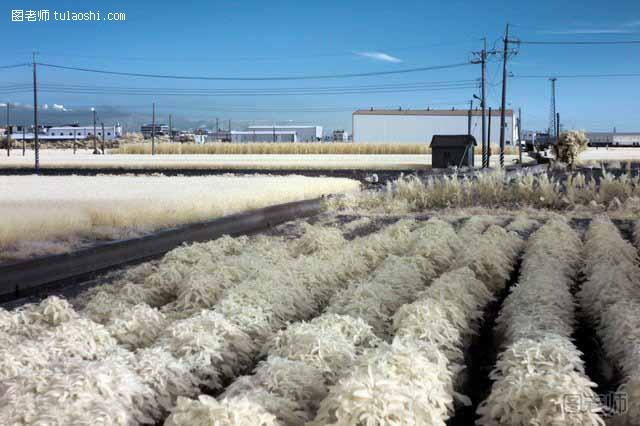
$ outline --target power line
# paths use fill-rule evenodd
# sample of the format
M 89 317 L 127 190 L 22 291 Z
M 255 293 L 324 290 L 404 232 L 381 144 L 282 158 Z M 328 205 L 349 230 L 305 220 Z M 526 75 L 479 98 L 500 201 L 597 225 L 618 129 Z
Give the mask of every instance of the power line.
M 21 64 L 4 65 L 0 66 L 0 69 L 8 69 L 22 67 L 32 65 L 28 63 L 19 63 Z
M 408 46 L 389 46 L 360 48 L 349 51 L 336 52 L 330 53 L 321 51 L 313 54 L 285 54 L 278 56 L 230 56 L 210 58 L 196 57 L 181 57 L 167 58 L 135 56 L 86 55 L 73 53 L 51 52 L 39 52 L 39 56 L 52 57 L 62 57 L 66 59 L 70 57 L 88 59 L 107 59 L 111 61 L 150 62 L 216 62 L 258 61 L 280 61 L 290 59 L 294 60 L 301 59 L 308 59 L 338 57 L 345 57 L 349 56 L 356 57 L 361 53 L 366 52 L 393 51 L 402 51 L 417 50 L 442 46 L 465 45 L 474 42 L 475 38 L 469 38 L 464 40 L 441 42 Z
M 538 45 L 615 45 L 636 44 L 640 44 L 640 40 L 627 40 L 605 41 L 540 41 L 526 41 L 521 40 L 513 42 L 521 44 Z
M 170 105 L 162 105 L 166 108 L 176 109 L 178 108 L 188 110 L 207 112 L 211 111 L 220 112 L 263 112 L 267 113 L 272 112 L 299 112 L 312 113 L 353 111 L 359 109 L 369 109 L 372 107 L 366 106 L 344 106 L 306 107 L 293 105 L 287 106 L 263 106 L 259 107 L 253 106 L 230 106 L 208 107 L 180 106 Z M 440 106 L 444 105 L 451 106 L 468 105 L 467 101 L 441 101 L 437 102 L 426 102 L 426 106 Z M 139 105 L 135 106 L 127 106 L 127 108 L 137 109 L 148 107 L 144 105 Z M 397 109 L 397 107 L 391 106 L 385 107 L 376 107 L 384 109 Z
M 472 85 L 476 83 L 476 79 L 468 79 L 466 80 L 434 81 L 386 84 L 349 85 L 333 86 L 276 87 L 266 88 L 247 88 L 243 87 L 235 88 L 197 88 L 163 87 L 119 86 L 87 85 L 60 83 L 41 83 L 41 87 L 52 89 L 85 90 L 126 91 L 142 91 L 165 92 L 192 93 L 248 93 L 279 92 L 304 92 L 311 91 L 315 92 L 353 90 L 410 89 L 435 88 L 446 88 Z M 0 90 L 7 90 L 18 89 L 29 87 L 29 83 L 21 83 L 15 82 L 0 85 Z
M 148 89 L 137 89 L 131 90 L 119 89 L 50 87 L 43 84 L 39 92 L 48 93 L 79 94 L 93 94 L 107 96 L 172 96 L 195 97 L 218 97 L 231 96 L 244 97 L 249 96 L 253 97 L 266 96 L 311 96 L 334 95 L 371 94 L 398 93 L 436 92 L 445 91 L 468 90 L 477 88 L 477 84 L 462 84 L 443 86 L 411 86 L 395 88 L 351 89 L 312 91 L 242 91 L 230 91 L 226 90 L 220 91 L 200 90 L 173 91 L 169 89 L 156 90 Z M 21 93 L 30 91 L 30 85 L 29 86 L 15 87 L 0 88 L 0 93 L 6 94 L 15 93 Z
M 462 79 L 460 80 L 428 81 L 423 81 L 404 83 L 376 84 L 356 85 L 322 86 L 283 87 L 261 88 L 181 88 L 159 87 L 121 86 L 108 86 L 59 83 L 54 82 L 48 83 L 44 82 L 43 85 L 73 88 L 92 88 L 115 89 L 127 89 L 166 90 L 227 90 L 231 91 L 242 90 L 252 91 L 261 90 L 271 91 L 278 90 L 330 90 L 353 89 L 399 88 L 418 86 L 444 86 L 475 82 L 477 79 Z M 28 83 L 9 83 L 9 85 L 23 85 Z
M 512 75 L 511 78 L 541 78 L 545 79 L 554 78 L 602 78 L 625 77 L 639 77 L 640 73 L 605 73 L 601 74 L 556 74 L 552 75 L 550 74 L 520 75 Z
M 136 77 L 170 79 L 187 80 L 233 81 L 264 81 L 287 80 L 302 80 L 325 79 L 350 78 L 402 74 L 444 69 L 448 69 L 471 65 L 469 61 L 460 63 L 406 69 L 385 71 L 361 73 L 335 74 L 319 75 L 295 76 L 255 77 L 234 77 L 200 76 L 169 75 L 102 70 L 96 69 L 75 67 L 43 63 L 37 63 L 37 65 L 52 68 L 70 70 L 93 73 L 124 76 Z

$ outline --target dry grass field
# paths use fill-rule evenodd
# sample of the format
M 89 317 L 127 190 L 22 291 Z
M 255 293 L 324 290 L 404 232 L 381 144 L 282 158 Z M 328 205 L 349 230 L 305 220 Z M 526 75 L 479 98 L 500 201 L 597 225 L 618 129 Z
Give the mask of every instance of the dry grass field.
M 232 155 L 245 154 L 251 155 L 260 154 L 315 155 L 411 155 L 431 154 L 431 149 L 428 144 L 370 144 L 348 143 L 215 143 L 201 144 L 187 143 L 183 144 L 177 143 L 159 143 L 156 148 L 156 154 L 228 154 Z M 116 154 L 151 154 L 151 145 L 148 141 L 143 143 L 124 144 L 110 152 Z M 510 147 L 506 147 L 505 154 L 517 154 L 517 149 Z M 493 146 L 493 152 L 498 152 L 498 146 Z
M 187 169 L 220 170 L 303 170 L 313 169 L 318 170 L 349 170 L 354 169 L 363 170 L 421 170 L 430 169 L 432 155 L 428 154 L 297 154 L 166 154 L 153 156 L 146 154 L 119 154 L 93 155 L 90 150 L 79 151 L 74 155 L 71 150 L 42 150 L 40 156 L 42 167 L 63 169 L 67 168 L 88 169 L 94 168 L 107 169 L 143 169 L 164 170 Z M 19 150 L 14 150 L 9 158 L 0 154 L 0 168 L 32 168 L 34 161 L 33 151 L 27 151 L 24 157 Z M 504 157 L 507 164 L 513 164 L 518 155 L 508 155 Z M 498 155 L 493 155 L 492 165 L 498 165 Z M 476 164 L 480 163 L 480 156 L 476 154 Z M 529 157 L 523 156 L 524 161 L 532 161 Z
M 159 176 L 104 176 L 86 177 L 76 176 L 54 177 L 22 176 L 0 176 L 0 186 L 4 188 L 0 201 L 0 260 L 4 260 L 67 251 L 73 247 L 93 241 L 133 236 L 161 228 L 210 219 L 242 211 L 286 202 L 314 198 L 323 195 L 359 190 L 358 181 L 335 178 L 313 178 L 297 176 L 272 177 L 266 176 L 169 177 Z

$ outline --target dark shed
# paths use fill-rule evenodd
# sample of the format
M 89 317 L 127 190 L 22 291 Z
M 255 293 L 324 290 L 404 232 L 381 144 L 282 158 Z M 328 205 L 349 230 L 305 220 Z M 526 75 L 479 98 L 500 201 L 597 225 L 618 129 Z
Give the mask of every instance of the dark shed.
M 460 167 L 474 167 L 474 146 L 477 145 L 474 137 L 470 135 L 434 135 L 430 145 L 432 152 L 432 168 L 446 168 L 451 166 Z

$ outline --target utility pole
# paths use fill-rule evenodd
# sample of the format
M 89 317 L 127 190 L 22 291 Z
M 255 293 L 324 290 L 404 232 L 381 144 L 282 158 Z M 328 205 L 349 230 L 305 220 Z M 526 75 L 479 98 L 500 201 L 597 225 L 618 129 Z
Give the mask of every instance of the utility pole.
M 155 102 L 153 102 L 152 105 L 152 133 L 151 131 L 152 145 L 151 154 L 155 156 Z
M 73 133 L 74 133 L 73 148 L 73 153 L 75 156 L 77 149 L 77 132 L 74 128 Z
M 486 111 L 486 64 L 487 58 L 486 41 L 486 37 L 483 40 L 483 49 L 481 57 L 482 62 L 481 63 L 482 70 L 481 73 L 481 94 L 482 124 L 482 144 L 483 168 L 488 167 L 487 155 L 488 149 L 488 142 L 486 138 L 486 117 L 485 119 Z
M 219 120 L 216 116 L 216 132 L 219 132 L 220 130 L 219 124 Z
M 555 140 L 556 142 L 556 146 L 559 142 L 560 134 L 560 113 L 556 113 L 556 131 L 555 129 L 556 135 Z
M 99 153 L 97 147 L 97 139 L 96 120 L 96 110 L 93 106 L 92 108 L 93 118 L 93 133 L 94 149 L 93 153 L 94 155 Z
M 518 127 L 518 146 L 519 164 L 522 165 L 522 148 L 521 131 L 522 125 L 521 112 L 521 108 L 518 108 L 518 119 L 517 123 Z
M 557 78 L 554 77 L 549 79 L 551 86 L 550 112 L 549 121 L 549 130 L 548 128 L 549 135 L 549 139 L 552 140 L 556 138 L 557 134 L 557 127 L 556 104 L 556 84 Z
M 7 100 L 6 107 L 6 119 L 7 123 L 6 127 L 7 139 L 7 155 L 9 158 L 11 151 L 11 142 L 10 121 L 10 104 Z
M 473 100 L 470 101 L 470 106 L 468 112 L 468 130 L 467 135 L 470 136 L 471 136 L 471 125 L 473 104 Z
M 170 138 L 170 142 L 173 142 L 173 133 L 172 120 L 172 116 L 170 113 L 169 118 L 169 129 L 170 135 L 169 133 Z
M 26 124 L 23 124 L 22 145 L 22 155 L 25 156 L 26 156 Z
M 104 124 L 105 123 L 101 122 L 102 136 L 101 140 L 102 139 L 101 149 L 103 156 L 105 153 L 105 129 Z
M 229 118 L 228 123 L 228 131 L 231 132 L 231 121 Z
M 39 158 L 39 150 L 38 127 L 38 112 L 37 89 L 37 81 L 36 58 L 36 54 L 37 53 L 33 52 L 33 87 L 34 109 L 34 139 L 35 161 L 35 171 L 37 175 L 40 169 Z
M 472 61 L 472 63 L 481 65 L 481 94 L 480 98 L 474 95 L 474 97 L 478 98 L 480 101 L 482 112 L 482 118 L 481 122 L 482 130 L 482 167 L 485 168 L 489 166 L 487 160 L 488 144 L 486 132 L 486 66 L 488 55 L 498 53 L 494 50 L 488 52 L 486 46 L 486 38 L 483 38 L 483 49 L 479 52 L 474 52 L 475 55 L 478 55 L 478 59 Z
M 503 168 L 504 166 L 504 159 L 505 137 L 505 124 L 506 126 L 505 117 L 506 102 L 507 80 L 507 65 L 509 41 L 509 23 L 506 26 L 504 41 L 503 60 L 502 92 L 501 106 L 500 135 L 500 167 Z
M 488 109 L 488 123 L 487 148 L 487 152 L 486 167 L 490 167 L 491 147 L 491 127 L 492 109 L 490 106 Z
M 276 142 L 276 136 L 275 123 L 273 126 L 273 142 Z

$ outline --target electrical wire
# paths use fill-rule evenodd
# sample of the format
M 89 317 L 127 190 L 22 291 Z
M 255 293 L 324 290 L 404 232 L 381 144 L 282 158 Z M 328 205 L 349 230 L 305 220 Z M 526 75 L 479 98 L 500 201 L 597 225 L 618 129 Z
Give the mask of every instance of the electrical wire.
M 615 45 L 636 44 L 640 44 L 640 40 L 627 40 L 605 41 L 533 41 L 519 40 L 514 43 L 533 45 Z
M 195 88 L 151 87 L 109 86 L 56 83 L 39 83 L 40 92 L 75 94 L 123 95 L 160 96 L 272 96 L 335 95 L 384 93 L 400 93 L 474 89 L 479 86 L 475 78 L 474 79 L 460 80 L 381 84 L 329 86 L 311 87 L 233 88 Z M 28 83 L 11 83 L 4 85 L 0 85 L 0 93 L 27 92 L 32 86 Z
M 351 51 L 346 51 L 329 53 L 325 52 L 319 52 L 311 54 L 289 54 L 278 56 L 231 56 L 208 58 L 198 57 L 166 58 L 157 56 L 153 57 L 129 56 L 90 55 L 72 54 L 73 58 L 94 59 L 107 59 L 111 61 L 150 62 L 172 62 L 176 63 L 191 62 L 214 62 L 218 63 L 223 62 L 235 62 L 239 61 L 248 62 L 275 61 L 306 59 L 341 57 L 355 57 L 364 52 L 395 51 L 404 51 L 417 50 L 442 46 L 465 45 L 475 41 L 474 37 L 464 40 L 441 42 L 409 46 L 385 46 L 374 48 L 369 48 L 355 49 Z M 53 57 L 61 57 L 68 59 L 70 55 L 68 53 L 50 52 L 38 52 L 38 56 Z M 26 54 L 31 52 L 18 52 Z
M 296 91 L 303 90 L 330 90 L 353 89 L 401 88 L 412 87 L 416 86 L 427 87 L 445 86 L 476 82 L 476 79 L 465 79 L 461 80 L 431 81 L 424 81 L 404 83 L 380 84 L 352 85 L 328 86 L 313 86 L 291 87 L 253 88 L 170 88 L 164 87 L 160 88 L 154 87 L 108 86 L 85 85 L 61 83 L 50 83 L 44 82 L 40 85 L 73 88 L 100 88 L 109 90 L 116 89 L 123 89 L 168 90 L 176 91 L 187 90 L 196 90 L 235 91 L 239 90 L 254 91 L 258 90 L 267 91 L 285 91 L 292 90 Z M 12 83 L 20 85 L 24 83 Z
M 196 97 L 214 97 L 235 96 L 239 97 L 278 96 L 303 96 L 336 95 L 369 94 L 400 93 L 435 92 L 443 91 L 462 90 L 468 90 L 476 88 L 478 86 L 460 86 L 462 87 L 446 88 L 403 89 L 385 90 L 353 91 L 327 92 L 290 92 L 284 93 L 278 92 L 268 93 L 182 93 L 160 92 L 119 92 L 80 90 L 50 89 L 39 89 L 39 92 L 46 93 L 78 94 L 112 96 L 165 96 Z
M 606 73 L 604 74 L 573 74 L 541 75 L 543 74 L 535 75 L 511 75 L 510 78 L 542 78 L 546 79 L 551 78 L 563 78 L 567 79 L 578 78 L 603 78 L 626 77 L 640 77 L 640 73 Z
M 2 65 L 1 64 L 0 69 L 9 69 L 21 67 L 26 66 L 32 65 L 28 63 L 21 63 L 19 64 L 6 65 Z
M 102 70 L 59 65 L 38 62 L 37 65 L 52 68 L 85 72 L 103 74 L 136 77 L 187 80 L 233 81 L 265 81 L 288 80 L 306 80 L 327 79 L 350 78 L 403 74 L 435 70 L 456 68 L 471 65 L 471 62 L 423 67 L 397 70 L 359 73 L 295 76 L 254 77 L 233 77 L 199 76 L 169 75 Z

